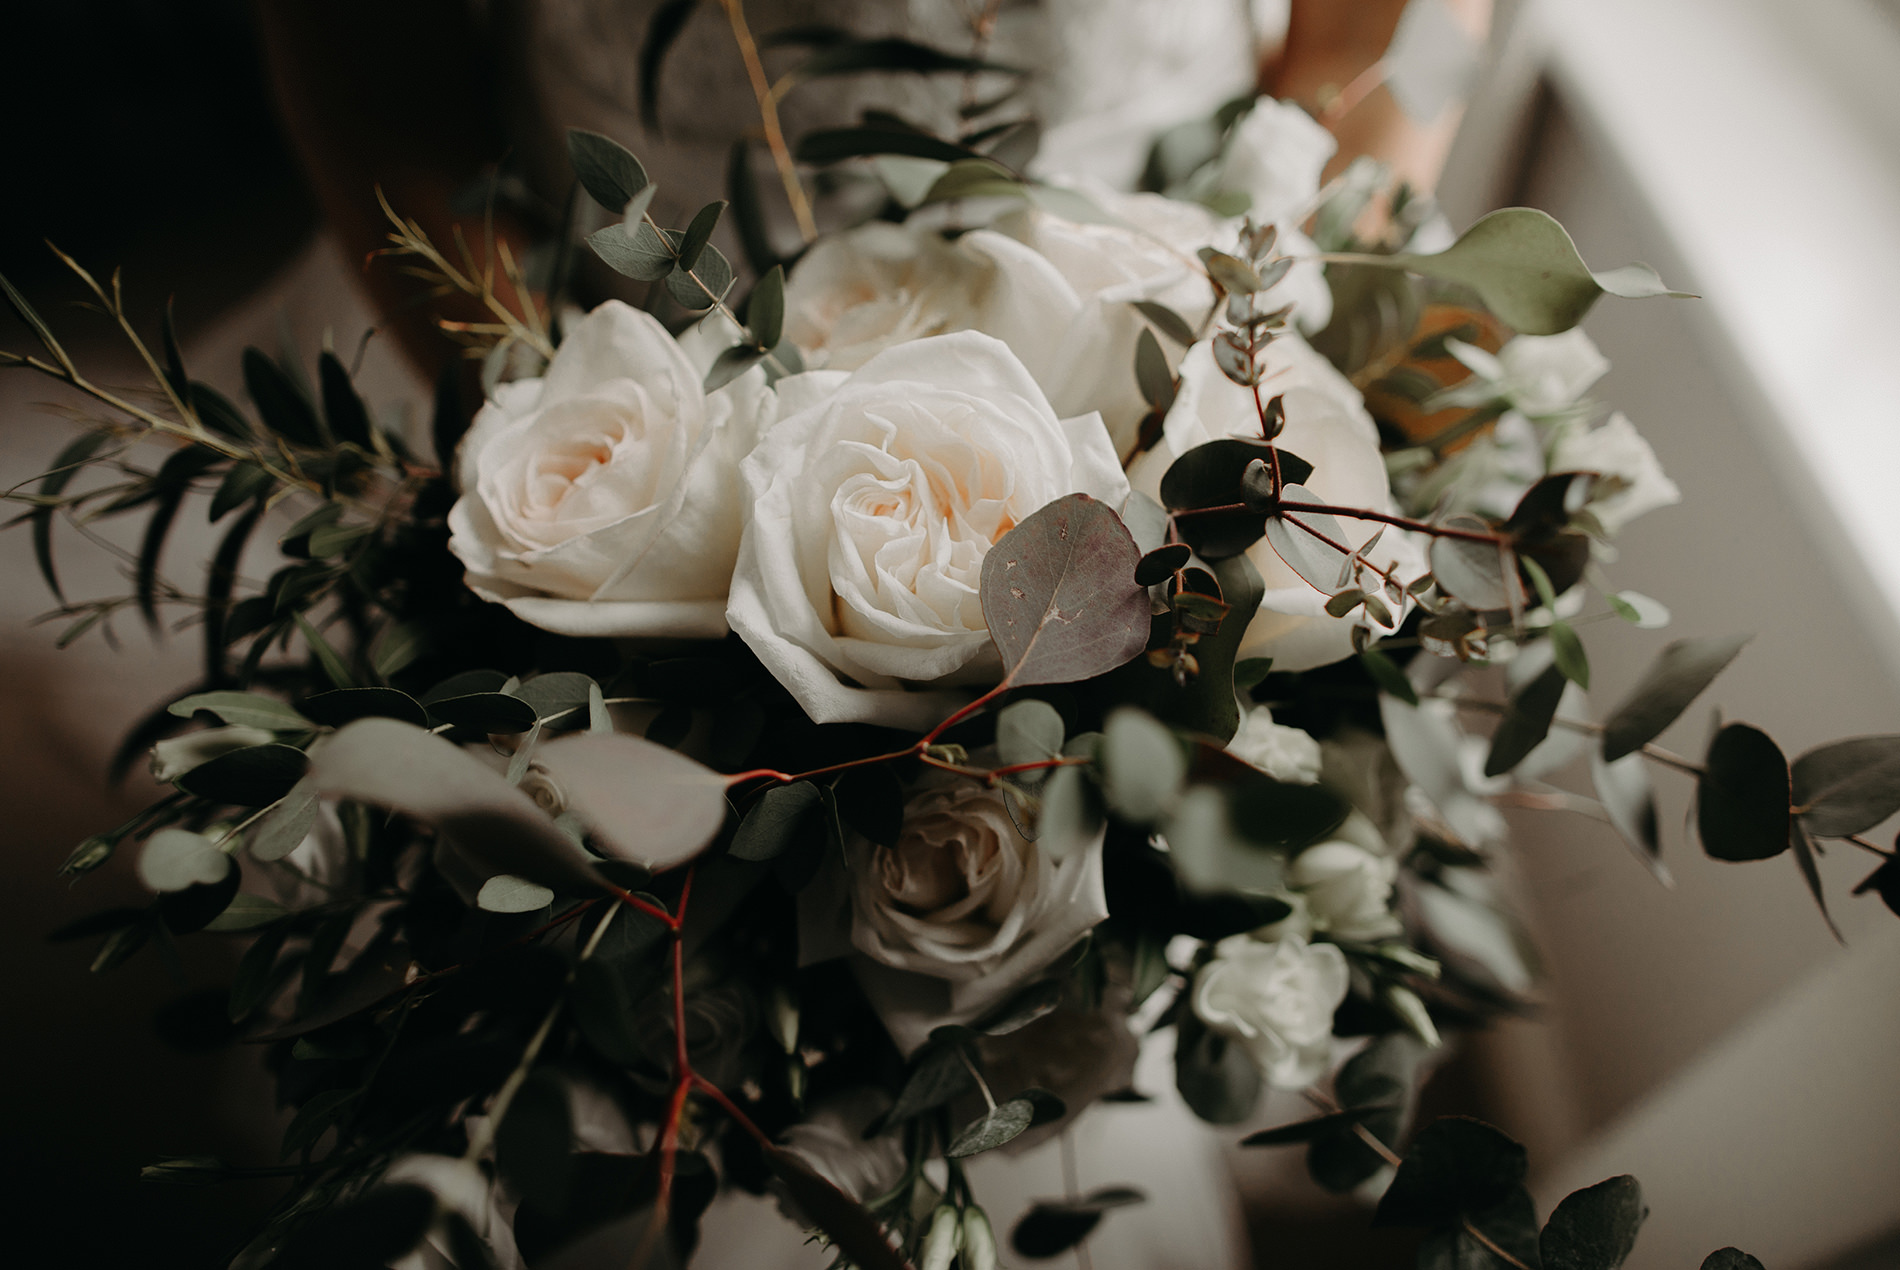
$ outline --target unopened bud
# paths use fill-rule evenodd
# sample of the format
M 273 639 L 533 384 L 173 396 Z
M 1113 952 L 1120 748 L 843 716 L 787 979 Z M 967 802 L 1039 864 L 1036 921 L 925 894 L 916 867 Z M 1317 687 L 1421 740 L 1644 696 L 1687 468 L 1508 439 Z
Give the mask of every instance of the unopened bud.
M 952 1204 L 942 1204 L 935 1210 L 921 1250 L 920 1270 L 949 1270 L 962 1242 L 963 1233 L 958 1210 Z
M 996 1270 L 999 1264 L 994 1232 L 982 1208 L 972 1206 L 964 1211 L 962 1222 L 963 1270 Z
M 1396 985 L 1388 985 L 1383 990 L 1382 994 L 1386 1003 L 1416 1036 L 1428 1046 L 1435 1048 L 1441 1044 L 1441 1038 L 1422 1000 L 1408 988 Z

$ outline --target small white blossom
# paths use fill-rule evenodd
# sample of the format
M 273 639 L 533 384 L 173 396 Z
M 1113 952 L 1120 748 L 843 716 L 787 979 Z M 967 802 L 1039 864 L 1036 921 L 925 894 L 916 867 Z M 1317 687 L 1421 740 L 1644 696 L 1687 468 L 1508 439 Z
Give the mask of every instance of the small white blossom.
M 1332 1017 L 1347 993 L 1349 974 L 1344 954 L 1333 944 L 1309 945 L 1296 934 L 1269 943 L 1241 934 L 1220 941 L 1213 958 L 1196 976 L 1191 1003 L 1195 1013 L 1209 1028 L 1243 1043 L 1271 1086 L 1286 1089 L 1304 1088 L 1323 1076 L 1330 1062 Z
M 1231 753 L 1283 783 L 1307 785 L 1318 783 L 1321 771 L 1322 757 L 1319 742 L 1303 730 L 1275 723 L 1269 706 L 1257 706 L 1247 714 L 1227 747 Z

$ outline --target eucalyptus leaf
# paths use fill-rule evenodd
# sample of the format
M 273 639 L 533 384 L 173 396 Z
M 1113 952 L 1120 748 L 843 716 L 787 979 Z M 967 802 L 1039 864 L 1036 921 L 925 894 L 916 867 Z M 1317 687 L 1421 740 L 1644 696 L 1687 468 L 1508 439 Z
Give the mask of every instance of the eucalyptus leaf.
M 724 778 L 688 757 L 639 737 L 617 734 L 562 737 L 541 747 L 538 761 L 566 796 L 568 807 L 593 829 L 600 853 L 659 872 L 697 856 L 723 825 L 727 812 Z
M 332 727 L 340 727 L 359 718 L 382 717 L 397 719 L 421 727 L 429 726 L 428 712 L 413 698 L 398 690 L 381 687 L 368 687 L 331 690 L 298 702 L 298 711 L 313 722 Z
M 586 241 L 604 263 L 616 271 L 637 281 L 656 282 L 666 278 L 673 272 L 677 258 L 677 246 L 648 224 L 640 223 L 631 228 L 616 222 L 589 235 Z
M 1337 589 L 1337 579 L 1353 545 L 1344 527 L 1330 514 L 1303 511 L 1267 517 L 1264 527 L 1265 536 L 1277 555 L 1306 582 L 1322 593 L 1330 594 Z M 1323 502 L 1314 492 L 1298 484 L 1283 485 L 1282 498 L 1288 502 Z
M 285 916 L 289 911 L 284 905 L 267 897 L 239 892 L 221 913 L 207 923 L 203 930 L 222 933 L 237 933 L 253 931 L 267 926 Z
M 1180 742 L 1169 729 L 1139 709 L 1123 707 L 1111 713 L 1106 722 L 1101 758 L 1103 790 L 1109 807 L 1124 819 L 1140 824 L 1151 824 L 1167 813 L 1177 800 L 1187 773 L 1187 761 Z
M 218 691 L 190 695 L 168 706 L 169 714 L 188 719 L 200 711 L 213 714 L 226 724 L 261 728 L 273 731 L 313 731 L 313 722 L 285 703 L 253 693 L 229 691 Z
M 1510 549 L 1502 543 L 1436 535 L 1432 542 L 1428 558 L 1438 587 L 1473 610 L 1483 612 L 1515 608 L 1523 603 L 1524 592 L 1511 561 Z M 1494 532 L 1488 524 L 1474 516 L 1460 515 L 1445 518 L 1444 527 L 1486 534 Z
M 1497 210 L 1478 220 L 1444 251 L 1429 255 L 1402 253 L 1386 256 L 1350 256 L 1351 262 L 1400 269 L 1471 288 L 1491 312 L 1513 329 L 1529 335 L 1554 335 L 1574 328 L 1600 296 L 1607 293 L 1632 298 L 1660 296 L 1689 297 L 1689 293 L 1668 290 L 1646 265 L 1633 265 L 1591 274 L 1566 230 L 1545 212 L 1522 207 Z
M 537 714 L 533 705 L 513 695 L 496 692 L 479 692 L 433 701 L 427 706 L 429 714 L 441 722 L 487 734 L 511 735 L 526 732 L 536 725 Z
M 264 808 L 285 798 L 301 779 L 309 765 L 305 752 L 292 746 L 273 743 L 229 751 L 200 764 L 182 775 L 174 782 L 178 788 L 211 802 Z
M 1133 302 L 1136 309 L 1164 335 L 1185 349 L 1195 342 L 1195 333 L 1184 317 L 1173 309 L 1154 301 L 1143 300 Z
M 1567 622 L 1560 620 L 1551 623 L 1548 632 L 1555 664 L 1566 678 L 1585 689 L 1589 687 L 1589 666 L 1586 652 L 1574 628 Z M 1524 563 L 1531 563 L 1527 557 Z
M 1789 822 L 1790 834 L 1789 845 L 1805 884 L 1815 901 L 1832 936 L 1844 946 L 1846 941 L 1828 910 L 1824 889 L 1818 868 L 1816 844 L 1800 817 L 1792 817 Z
M 571 128 L 567 134 L 569 158 L 577 177 L 591 196 L 609 211 L 619 213 L 633 197 L 649 185 L 649 178 L 639 160 L 622 145 L 598 133 Z
M 1561 669 L 1553 663 L 1515 693 L 1493 736 L 1484 768 L 1486 776 L 1497 776 L 1509 771 L 1541 744 L 1547 736 L 1564 692 L 1566 677 Z
M 476 906 L 484 911 L 508 914 L 535 912 L 547 907 L 553 902 L 554 892 L 549 888 L 514 875 L 498 874 L 486 879 L 477 895 Z
M 1660 838 L 1657 810 L 1645 760 L 1641 754 L 1629 754 L 1611 764 L 1605 762 L 1599 749 L 1593 748 L 1590 755 L 1593 786 L 1611 824 L 1641 862 L 1664 885 L 1673 885 L 1672 875 L 1660 859 Z
M 1190 1010 L 1180 1016 L 1176 1046 L 1176 1085 L 1185 1102 L 1203 1121 L 1222 1125 L 1238 1123 L 1251 1115 L 1262 1091 L 1262 1076 L 1243 1043 L 1211 1030 Z
M 1036 818 L 1035 837 L 1039 852 L 1056 864 L 1088 848 L 1102 833 L 1103 817 L 1099 793 L 1078 765 L 1065 765 L 1054 769 L 1040 791 L 1040 809 Z
M 706 309 L 723 300 L 733 284 L 734 276 L 730 264 L 718 248 L 706 245 L 690 268 L 683 261 L 667 276 L 665 284 L 669 295 L 684 308 L 694 311 Z
M 1016 686 L 1083 680 L 1111 671 L 1145 650 L 1150 629 L 1149 595 L 1132 577 L 1141 554 L 1120 519 L 1105 505 L 1085 494 L 1070 494 L 1038 510 L 992 546 L 983 560 L 980 591 L 984 618 L 1004 664 L 1004 681 Z
M 317 787 L 307 775 L 296 783 L 260 821 L 251 833 L 247 848 L 253 858 L 265 863 L 282 859 L 303 843 L 315 827 L 321 805 Z
M 1789 848 L 1791 775 L 1783 753 L 1767 735 L 1749 725 L 1737 723 L 1724 726 L 1711 742 L 1696 793 L 1696 826 L 1705 851 L 1715 859 L 1740 862 L 1770 858 Z
M 1153 410 L 1165 415 L 1173 404 L 1176 394 L 1176 382 L 1165 355 L 1151 330 L 1145 325 L 1138 335 L 1135 353 L 1134 372 L 1137 385 L 1142 397 Z
M 1552 1212 L 1539 1240 L 1543 1270 L 1619 1270 L 1633 1250 L 1641 1226 L 1648 1214 L 1637 1179 L 1624 1174 L 1570 1194 Z
M 807 780 L 767 789 L 742 820 L 729 848 L 731 855 L 741 860 L 762 861 L 776 858 L 802 837 L 813 832 L 823 835 L 823 798 L 818 786 Z
M 1006 766 L 1035 762 L 1060 757 L 1066 736 L 1066 727 L 1060 713 L 1045 701 L 1026 699 L 1014 702 L 998 713 L 996 723 L 996 745 L 1000 762 Z
M 1727 1247 L 1711 1253 L 1703 1262 L 1699 1270 L 1765 1270 L 1763 1263 L 1751 1255 L 1732 1247 Z
M 783 330 L 785 277 L 783 267 L 775 264 L 755 285 L 747 303 L 746 320 L 753 339 L 758 347 L 768 349 L 779 343 Z
M 762 349 L 740 344 L 722 350 L 709 369 L 702 386 L 705 392 L 711 393 L 737 378 L 764 360 L 769 355 Z
M 1035 1111 L 1033 1103 L 1020 1099 L 1013 1099 L 998 1105 L 958 1133 L 944 1149 L 945 1158 L 961 1159 L 988 1151 L 1014 1140 L 1030 1127 Z
M 703 206 L 694 216 L 683 235 L 678 251 L 678 269 L 691 270 L 696 268 L 718 222 L 728 204 L 722 199 Z
M 328 739 L 312 757 L 311 778 L 321 794 L 390 808 L 429 823 L 490 872 L 515 874 L 558 890 L 595 891 L 600 881 L 588 856 L 522 792 L 476 758 L 442 737 L 394 720 L 372 718 L 351 723 Z M 580 738 L 559 743 L 565 745 L 631 738 Z
M 1612 762 L 1639 749 L 1665 731 L 1738 654 L 1751 637 L 1746 635 L 1682 640 L 1669 643 L 1604 725 L 1602 752 L 1605 759 Z
M 1434 1227 L 1451 1224 L 1504 1203 L 1521 1185 L 1528 1169 L 1525 1148 L 1491 1126 L 1467 1117 L 1446 1117 L 1433 1122 L 1419 1133 L 1378 1205 L 1372 1224 L 1376 1227 Z
M 138 870 L 141 881 L 157 892 L 176 892 L 193 885 L 222 882 L 234 867 L 231 859 L 205 836 L 179 828 L 166 828 L 156 832 L 147 840 L 139 856 Z

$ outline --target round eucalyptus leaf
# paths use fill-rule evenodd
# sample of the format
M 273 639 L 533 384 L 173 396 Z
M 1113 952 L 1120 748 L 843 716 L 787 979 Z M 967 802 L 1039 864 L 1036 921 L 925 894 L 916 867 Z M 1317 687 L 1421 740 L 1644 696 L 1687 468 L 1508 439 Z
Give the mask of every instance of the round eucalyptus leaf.
M 154 833 L 145 843 L 138 861 L 139 877 L 149 888 L 162 893 L 180 891 L 192 885 L 217 883 L 223 880 L 233 869 L 233 861 L 204 835 L 177 828 L 166 828 Z
M 1067 731 L 1061 714 L 1048 702 L 1032 699 L 1013 702 L 998 713 L 996 723 L 996 748 L 1003 766 L 1041 761 L 1061 756 Z
M 1172 731 L 1142 711 L 1123 707 L 1111 713 L 1106 723 L 1101 759 L 1104 796 L 1110 808 L 1123 818 L 1143 825 L 1158 820 L 1175 804 L 1187 773 L 1187 760 L 1181 744 Z
M 1552 1212 L 1539 1240 L 1543 1270 L 1619 1270 L 1634 1248 L 1640 1227 L 1648 1215 L 1637 1179 L 1624 1174 L 1570 1194 Z
M 1145 650 L 1151 627 L 1148 593 L 1132 576 L 1141 553 L 1113 510 L 1086 494 L 1071 494 L 1048 504 L 1017 525 L 991 548 L 983 560 L 980 585 L 981 605 L 990 634 L 1001 655 L 1006 681 L 1016 686 L 1086 680 L 1119 667 Z
M 1792 798 L 1809 832 L 1826 838 L 1865 833 L 1900 810 L 1900 734 L 1851 738 L 1820 746 L 1796 758 L 1792 767 Z
M 1734 862 L 1768 859 L 1788 849 L 1790 838 L 1790 775 L 1787 761 L 1771 738 L 1752 726 L 1738 723 L 1722 727 L 1711 743 L 1697 787 L 1696 806 L 1697 829 L 1705 851 L 1714 858 Z
M 553 902 L 554 892 L 547 887 L 513 875 L 499 874 L 486 879 L 477 896 L 477 907 L 488 912 L 511 914 L 535 912 L 547 907 Z

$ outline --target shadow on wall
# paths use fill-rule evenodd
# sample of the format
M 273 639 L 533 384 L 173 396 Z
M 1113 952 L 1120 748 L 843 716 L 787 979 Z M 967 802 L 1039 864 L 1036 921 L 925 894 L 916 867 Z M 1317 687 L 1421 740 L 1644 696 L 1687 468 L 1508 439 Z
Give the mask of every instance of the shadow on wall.
M 89 943 L 46 943 L 48 930 L 85 911 L 146 900 L 129 867 L 112 866 L 72 898 L 53 871 L 76 842 L 148 801 L 137 779 L 124 791 L 104 787 L 104 751 L 153 693 L 152 656 L 53 650 L 53 629 L 0 632 L 0 952 L 6 968 L 0 1003 L 8 1043 L 0 1051 L 0 1183 L 8 1265 L 76 1270 L 128 1266 L 198 1270 L 227 1262 L 273 1194 L 258 1186 L 186 1191 L 138 1185 L 138 1167 L 161 1155 L 213 1151 L 266 1158 L 274 1119 L 254 1077 L 255 1052 L 191 1053 L 190 990 L 228 981 L 236 949 L 187 949 L 179 979 L 144 957 L 104 982 L 88 974 Z M 9 6 L 0 117 L 7 121 L 6 196 L 0 199 L 0 269 L 75 338 L 77 354 L 97 355 L 63 303 L 81 291 L 42 241 L 50 239 L 104 278 L 122 265 L 134 309 L 149 314 L 174 287 L 179 327 L 188 335 L 269 279 L 314 233 L 317 215 L 274 121 L 244 0 L 65 0 Z M 46 385 L 19 383 L 0 426 L 7 455 L 38 458 L 55 424 L 26 406 L 51 394 Z M 9 567 L 8 627 L 50 604 L 19 532 L 0 539 Z M 75 752 L 72 711 L 84 711 L 102 752 Z M 18 348 L 26 332 L 0 316 L 0 341 Z

